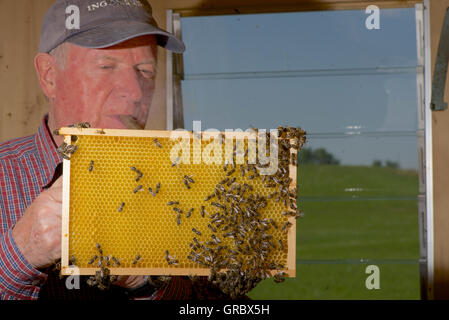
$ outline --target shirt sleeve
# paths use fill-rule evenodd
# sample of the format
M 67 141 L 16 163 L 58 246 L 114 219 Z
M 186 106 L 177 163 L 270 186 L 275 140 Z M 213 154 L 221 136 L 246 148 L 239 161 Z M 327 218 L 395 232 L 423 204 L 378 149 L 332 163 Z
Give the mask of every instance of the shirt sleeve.
M 12 236 L 12 229 L 9 229 L 7 233 L 0 235 L 0 300 L 36 300 L 38 296 L 41 287 L 47 279 L 47 275 L 39 271 L 29 264 L 23 256 L 17 246 Z

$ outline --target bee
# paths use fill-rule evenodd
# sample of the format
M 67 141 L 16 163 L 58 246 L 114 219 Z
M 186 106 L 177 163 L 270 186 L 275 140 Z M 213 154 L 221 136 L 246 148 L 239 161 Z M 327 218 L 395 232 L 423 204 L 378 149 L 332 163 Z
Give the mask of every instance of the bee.
M 170 261 L 167 263 L 170 265 L 178 265 L 179 263 L 179 261 L 175 259 Z
M 117 275 L 113 275 L 109 277 L 109 281 L 112 283 L 116 281 L 118 278 L 118 276 Z
M 198 238 L 194 237 L 193 240 L 194 241 L 196 245 L 200 247 L 201 245 L 197 239 Z
M 162 148 L 162 146 L 158 140 L 159 139 L 154 139 L 153 141 L 158 148 Z
M 109 268 L 110 264 L 110 256 L 105 256 L 104 259 L 106 263 L 106 267 L 107 265 Z
M 113 267 L 114 266 L 117 265 L 115 266 L 120 266 L 120 264 L 119 260 L 115 257 L 114 256 L 111 258 L 114 263 Z
M 64 142 L 62 145 L 57 148 L 57 151 L 60 156 L 64 159 L 66 160 L 70 160 L 70 158 L 67 154 L 66 151 L 68 144 Z
M 103 134 L 101 135 L 105 134 L 105 131 L 102 129 L 98 130 L 96 130 L 97 135 L 98 134 Z
M 243 177 L 245 176 L 245 169 L 243 165 L 240 165 L 240 170 L 242 178 Z
M 226 173 L 228 167 L 228 163 L 225 163 L 225 164 L 223 168 L 223 169 Z
M 294 214 L 295 219 L 304 217 L 304 213 L 300 210 L 298 209 L 295 214 L 295 216 Z
M 191 188 L 188 181 L 184 179 L 183 181 L 184 185 L 188 188 L 186 189 L 191 189 Z
M 297 210 L 297 207 L 295 203 L 293 202 L 290 203 L 290 208 L 293 210 Z
M 70 261 L 72 265 L 76 265 L 76 260 L 74 255 L 72 255 Z
M 123 201 L 118 209 L 119 214 L 121 211 L 122 213 L 123 207 L 124 209 L 125 204 Z
M 201 236 L 202 235 L 201 232 L 194 228 L 192 228 L 192 231 L 198 235 Z
M 278 229 L 278 227 L 276 223 L 273 219 L 270 219 L 270 223 L 272 224 L 275 229 Z
M 71 136 L 71 141 L 72 143 L 76 143 L 77 140 L 78 142 L 78 136 L 74 135 Z
M 229 177 L 226 178 L 219 182 L 219 184 L 223 185 L 224 184 L 229 181 Z
M 90 265 L 94 263 L 98 257 L 99 256 L 95 255 L 89 260 L 88 265 Z
M 131 170 L 135 171 L 138 175 L 136 179 L 136 183 L 137 182 L 143 177 L 143 173 L 139 170 L 133 166 L 131 166 Z
M 282 271 L 278 273 L 274 276 L 274 281 L 277 283 L 281 283 L 285 281 L 285 273 Z
M 138 185 L 134 190 L 133 193 L 136 193 L 142 189 L 144 187 L 142 185 Z
M 215 243 L 219 244 L 220 243 L 221 243 L 220 239 L 214 235 L 211 235 L 211 236 Z
M 151 187 L 149 187 L 149 191 L 152 196 L 155 197 L 155 193 L 153 191 Z
M 140 255 L 136 255 L 136 256 L 133 262 L 132 261 L 132 265 L 136 265 L 137 263 L 141 258 L 141 256 Z
M 227 208 L 223 205 L 215 202 L 213 202 L 210 204 L 219 208 L 223 209 Z
M 179 213 L 180 214 L 184 213 L 183 212 L 180 208 L 174 207 L 173 209 L 174 211 Z
M 98 283 L 95 278 L 95 276 L 92 276 L 88 278 L 86 282 L 89 286 L 96 286 Z
M 217 212 L 213 214 L 209 217 L 212 219 L 212 220 L 219 216 L 219 213 Z
M 227 184 L 228 187 L 232 185 L 236 180 L 235 176 L 234 178 L 231 179 Z
M 80 123 L 74 124 L 67 126 L 70 128 L 79 128 L 77 129 L 89 128 L 91 127 L 90 123 L 86 122 L 82 122 Z
M 216 196 L 215 192 L 214 194 L 211 194 L 207 196 L 206 197 L 204 201 L 208 201 L 212 198 Z
M 201 206 L 201 215 L 203 219 L 205 216 L 205 212 L 206 214 L 205 210 L 205 206 Z
M 282 231 L 287 232 L 289 227 L 290 227 L 293 225 L 288 221 L 283 225 L 282 230 Z
M 210 224 L 208 224 L 208 228 L 212 230 L 212 232 L 216 233 L 217 232 L 216 228 L 215 228 Z
M 176 222 L 178 226 L 181 224 L 181 213 L 179 213 L 177 214 L 177 218 Z
M 172 164 L 171 167 L 173 167 L 177 166 L 180 160 L 180 156 L 179 158 L 178 156 Z
M 190 183 L 195 183 L 194 179 L 190 176 L 186 175 L 184 177 L 185 181 L 186 180 Z
M 101 247 L 99 243 L 96 243 L 96 246 L 101 256 L 102 254 L 103 256 L 103 253 Z
M 232 175 L 235 171 L 235 167 L 228 172 L 227 173 L 226 175 L 228 176 Z
M 92 159 L 90 162 L 89 168 L 89 172 L 92 172 L 94 167 L 94 162 Z
M 221 200 L 221 196 L 220 192 L 216 187 L 214 190 L 216 197 L 220 200 Z
M 159 181 L 156 186 L 155 192 L 156 194 L 160 192 L 159 191 L 161 187 L 161 183 Z
M 191 208 L 186 214 L 186 218 L 189 218 L 193 212 L 194 210 L 194 208 Z
M 170 201 L 166 204 L 169 206 L 173 205 L 177 205 L 180 203 L 177 201 Z
M 279 246 L 279 250 L 284 251 L 284 244 L 283 244 L 281 239 L 279 239 L 278 242 Z

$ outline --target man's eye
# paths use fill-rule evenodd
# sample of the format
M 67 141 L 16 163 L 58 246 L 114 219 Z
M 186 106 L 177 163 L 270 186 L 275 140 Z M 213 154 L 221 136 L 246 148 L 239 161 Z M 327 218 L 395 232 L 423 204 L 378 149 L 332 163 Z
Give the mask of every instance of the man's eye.
M 141 69 L 139 70 L 145 77 L 152 78 L 156 76 L 154 75 L 156 75 L 154 71 Z
M 100 69 L 106 70 L 110 70 L 114 69 L 114 66 L 110 65 L 102 65 L 101 64 Z

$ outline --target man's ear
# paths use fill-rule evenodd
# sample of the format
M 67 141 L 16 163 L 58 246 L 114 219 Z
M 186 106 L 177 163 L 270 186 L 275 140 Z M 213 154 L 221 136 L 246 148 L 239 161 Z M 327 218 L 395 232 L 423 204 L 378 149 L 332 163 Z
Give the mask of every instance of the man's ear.
M 38 53 L 34 59 L 34 63 L 40 85 L 45 95 L 50 99 L 55 98 L 56 84 L 56 75 L 57 67 L 55 59 L 50 54 L 46 53 Z

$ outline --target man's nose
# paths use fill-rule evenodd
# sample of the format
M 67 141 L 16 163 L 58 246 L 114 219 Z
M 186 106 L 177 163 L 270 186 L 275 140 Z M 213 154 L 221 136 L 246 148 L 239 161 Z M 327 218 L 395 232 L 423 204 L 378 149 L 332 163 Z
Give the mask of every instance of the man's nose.
M 142 85 L 139 76 L 138 71 L 132 68 L 130 68 L 122 72 L 121 72 L 118 80 L 119 94 L 121 98 L 125 98 L 131 102 L 139 102 L 142 98 L 143 94 L 142 89 Z

